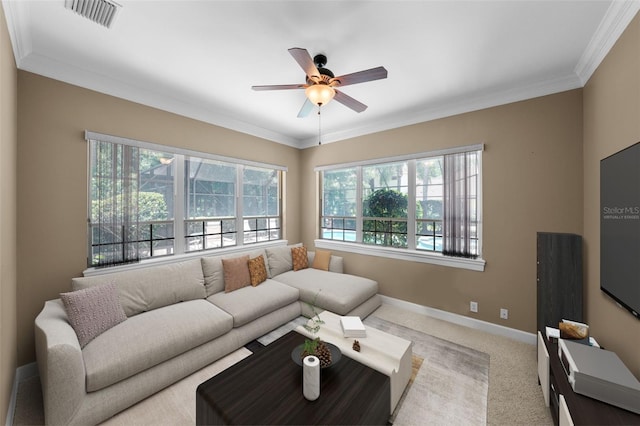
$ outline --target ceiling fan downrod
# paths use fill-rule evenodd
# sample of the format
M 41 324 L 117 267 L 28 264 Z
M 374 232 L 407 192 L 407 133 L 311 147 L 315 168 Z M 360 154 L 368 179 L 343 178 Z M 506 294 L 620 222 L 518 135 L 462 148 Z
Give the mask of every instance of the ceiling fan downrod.
M 324 54 L 319 54 L 314 56 L 313 60 L 320 75 L 321 80 L 327 81 L 327 82 L 331 79 L 335 77 L 335 76 L 331 70 L 324 68 L 327 63 L 327 58 Z

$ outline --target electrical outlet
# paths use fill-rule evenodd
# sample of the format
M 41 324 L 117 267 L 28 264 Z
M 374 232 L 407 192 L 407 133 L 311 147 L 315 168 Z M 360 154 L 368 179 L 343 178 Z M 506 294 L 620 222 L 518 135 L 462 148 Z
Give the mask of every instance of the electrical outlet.
M 503 319 L 508 319 L 508 309 L 502 308 L 500 310 L 500 318 Z
M 470 304 L 470 311 L 473 312 L 477 313 L 478 311 L 478 303 L 473 301 L 471 301 Z

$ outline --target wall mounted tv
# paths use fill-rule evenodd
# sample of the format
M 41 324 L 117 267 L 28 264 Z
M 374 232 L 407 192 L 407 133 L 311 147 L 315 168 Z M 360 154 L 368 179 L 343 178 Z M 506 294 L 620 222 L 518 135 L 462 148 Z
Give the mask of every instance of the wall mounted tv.
M 600 286 L 602 291 L 608 295 L 639 319 L 640 305 L 640 142 L 631 146 L 604 159 L 600 162 L 601 180 L 600 200 L 601 204 L 601 218 L 600 222 L 601 242 L 600 250 L 601 266 Z

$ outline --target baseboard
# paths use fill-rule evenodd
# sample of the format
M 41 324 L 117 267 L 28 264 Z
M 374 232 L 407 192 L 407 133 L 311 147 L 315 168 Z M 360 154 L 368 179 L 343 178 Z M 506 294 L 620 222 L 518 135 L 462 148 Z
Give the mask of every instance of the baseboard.
M 10 401 L 6 418 L 6 426 L 12 426 L 15 411 L 15 407 L 17 396 L 18 387 L 21 382 L 25 380 L 38 375 L 39 374 L 37 365 L 34 361 L 33 363 L 28 364 L 18 367 L 15 374 Z
M 387 296 L 381 295 L 383 303 L 398 307 L 406 310 L 425 315 L 459 325 L 505 337 L 532 345 L 536 345 L 536 335 L 534 334 L 472 318 L 457 314 L 425 306 L 405 301 Z

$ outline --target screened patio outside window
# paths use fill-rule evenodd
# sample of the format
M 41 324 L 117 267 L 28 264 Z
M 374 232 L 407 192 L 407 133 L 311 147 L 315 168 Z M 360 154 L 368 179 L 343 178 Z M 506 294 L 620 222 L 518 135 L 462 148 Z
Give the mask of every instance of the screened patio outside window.
M 350 250 L 360 253 L 395 257 L 438 264 L 444 258 L 478 259 L 480 262 L 451 261 L 443 264 L 460 264 L 471 269 L 483 270 L 481 235 L 481 158 L 483 145 L 469 146 L 384 159 L 339 165 L 317 167 L 316 171 L 320 173 L 321 191 L 320 239 L 315 241 L 317 247 Z M 341 245 L 348 242 L 354 246 Z
M 150 258 L 278 240 L 282 238 L 281 188 L 282 174 L 286 168 L 190 151 L 100 134 L 86 132 L 89 160 L 88 267 L 94 267 L 124 264 Z

